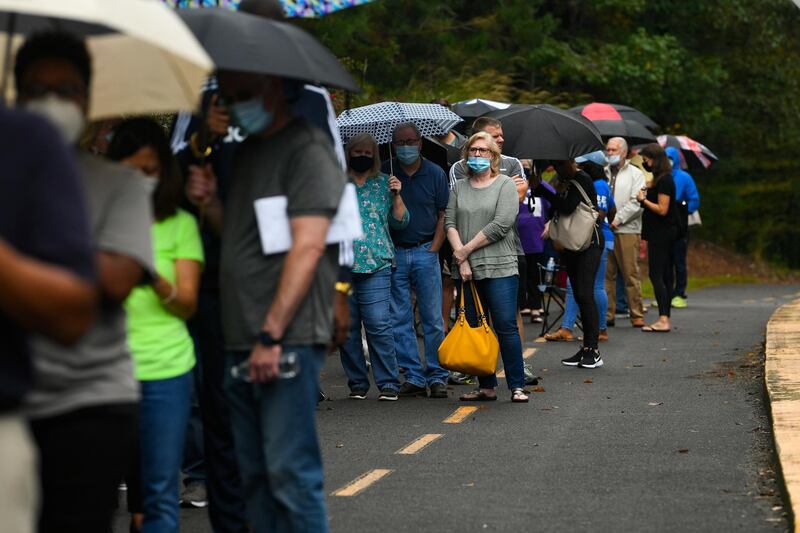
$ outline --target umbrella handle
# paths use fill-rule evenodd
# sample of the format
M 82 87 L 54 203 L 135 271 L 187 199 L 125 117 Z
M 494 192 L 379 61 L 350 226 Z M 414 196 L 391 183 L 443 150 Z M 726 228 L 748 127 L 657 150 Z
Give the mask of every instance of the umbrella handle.
M 7 39 L 5 44 L 2 80 L 0 83 L 0 102 L 7 104 L 6 100 L 7 96 L 7 88 L 9 79 L 11 54 L 11 46 L 16 26 L 16 22 L 17 14 L 13 11 L 9 16 L 6 35 Z

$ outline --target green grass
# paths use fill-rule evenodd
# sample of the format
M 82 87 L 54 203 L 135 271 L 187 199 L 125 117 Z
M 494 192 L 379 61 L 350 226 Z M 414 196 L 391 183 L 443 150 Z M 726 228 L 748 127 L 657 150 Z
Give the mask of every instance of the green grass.
M 715 286 L 734 284 L 754 284 L 760 282 L 755 276 L 742 276 L 718 275 L 716 276 L 689 276 L 688 281 L 687 292 Z M 649 279 L 643 279 L 641 285 L 643 298 L 654 298 L 654 294 L 652 285 Z

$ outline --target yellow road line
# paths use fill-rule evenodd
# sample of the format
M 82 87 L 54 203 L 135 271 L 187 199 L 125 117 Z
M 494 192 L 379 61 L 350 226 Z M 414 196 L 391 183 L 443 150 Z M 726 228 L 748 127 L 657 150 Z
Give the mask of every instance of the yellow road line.
M 393 470 L 387 469 L 373 469 L 360 476 L 348 484 L 332 493 L 331 496 L 345 497 L 349 497 L 357 495 L 379 480 L 393 472 Z
M 504 369 L 502 369 L 496 373 L 496 377 L 499 378 L 505 378 L 506 375 Z
M 433 442 L 444 436 L 443 434 L 425 434 L 420 437 L 408 445 L 394 453 L 398 454 L 402 454 L 406 455 L 415 454 Z
M 536 353 L 537 349 L 535 348 L 526 348 L 523 354 L 523 359 L 527 359 L 531 357 Z
M 469 406 L 465 407 L 460 407 L 455 410 L 450 416 L 443 420 L 443 423 L 450 424 L 455 424 L 460 423 L 464 420 L 470 415 L 478 410 L 478 408 L 473 406 Z
M 543 343 L 547 342 L 545 338 L 543 337 L 539 337 L 533 341 L 536 343 Z

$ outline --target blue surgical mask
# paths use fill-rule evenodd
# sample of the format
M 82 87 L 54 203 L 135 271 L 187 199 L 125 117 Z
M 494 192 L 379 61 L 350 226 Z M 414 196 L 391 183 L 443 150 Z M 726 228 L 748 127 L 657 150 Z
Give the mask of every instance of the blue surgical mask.
M 481 157 L 468 157 L 467 165 L 472 172 L 480 173 L 484 172 L 490 168 L 491 162 L 489 158 Z
M 410 165 L 414 163 L 418 160 L 419 156 L 419 147 L 415 146 L 400 146 L 395 148 L 397 157 L 400 162 L 406 165 Z
M 618 155 L 613 155 L 608 157 L 608 161 L 611 166 L 617 166 L 620 162 L 620 156 Z
M 231 118 L 233 122 L 248 135 L 260 133 L 272 123 L 273 117 L 273 113 L 263 109 L 263 96 L 258 96 L 248 100 L 230 105 Z

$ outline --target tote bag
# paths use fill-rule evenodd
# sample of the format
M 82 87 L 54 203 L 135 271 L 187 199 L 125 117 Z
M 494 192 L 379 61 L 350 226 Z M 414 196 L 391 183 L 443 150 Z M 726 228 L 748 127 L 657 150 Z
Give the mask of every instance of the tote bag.
M 493 375 L 496 371 L 499 352 L 499 343 L 493 331 L 489 326 L 476 288 L 473 282 L 469 281 L 462 286 L 458 316 L 454 325 L 438 349 L 439 365 L 446 369 L 468 375 L 484 376 Z M 467 283 L 470 287 L 480 323 L 473 328 L 466 319 L 464 294 Z
M 583 202 L 579 202 L 575 210 L 567 215 L 559 214 L 550 222 L 549 233 L 550 238 L 566 250 L 577 252 L 583 251 L 590 246 L 593 232 L 596 228 L 597 219 L 599 215 L 585 191 L 576 181 L 571 180 L 569 184 L 577 187 L 584 200 Z

